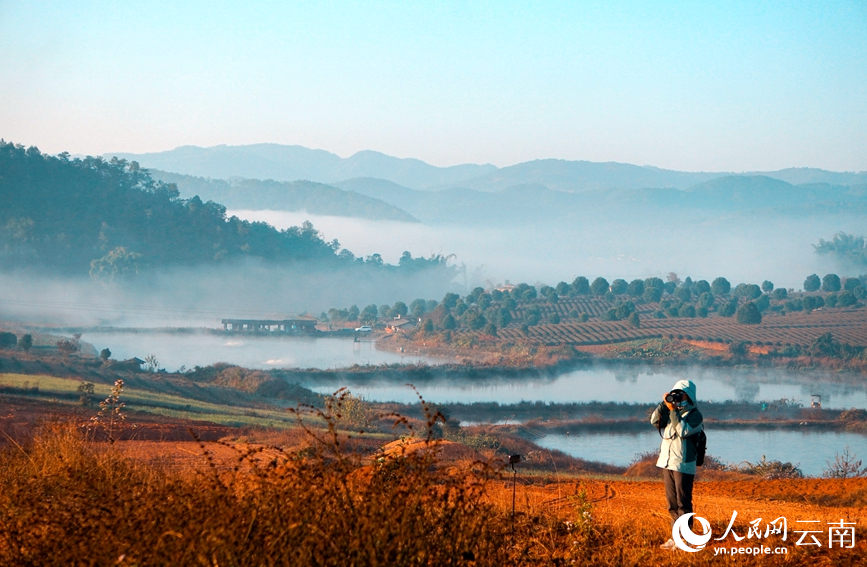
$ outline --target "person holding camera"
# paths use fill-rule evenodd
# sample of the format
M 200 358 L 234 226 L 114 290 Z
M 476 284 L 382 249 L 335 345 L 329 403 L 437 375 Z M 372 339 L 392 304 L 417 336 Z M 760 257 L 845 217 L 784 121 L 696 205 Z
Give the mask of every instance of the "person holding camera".
M 653 412 L 650 421 L 659 431 L 662 438 L 657 466 L 663 469 L 666 497 L 673 526 L 674 522 L 681 516 L 693 512 L 692 499 L 693 486 L 695 477 L 697 452 L 692 437 L 703 430 L 703 418 L 696 406 L 696 385 L 690 380 L 680 380 L 663 397 L 663 401 Z M 675 549 L 674 541 L 670 539 L 660 546 L 664 549 Z M 688 523 L 692 528 L 692 517 Z

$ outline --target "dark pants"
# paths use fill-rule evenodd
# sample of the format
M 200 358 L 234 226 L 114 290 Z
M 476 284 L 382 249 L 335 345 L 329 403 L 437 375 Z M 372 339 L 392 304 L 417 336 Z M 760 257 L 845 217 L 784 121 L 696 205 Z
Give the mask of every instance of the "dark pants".
M 663 475 L 665 486 L 666 497 L 673 526 L 674 522 L 682 515 L 692 513 L 693 509 L 692 500 L 693 486 L 695 475 L 673 471 L 668 469 L 663 469 Z M 692 526 L 692 517 L 689 522 L 690 529 Z

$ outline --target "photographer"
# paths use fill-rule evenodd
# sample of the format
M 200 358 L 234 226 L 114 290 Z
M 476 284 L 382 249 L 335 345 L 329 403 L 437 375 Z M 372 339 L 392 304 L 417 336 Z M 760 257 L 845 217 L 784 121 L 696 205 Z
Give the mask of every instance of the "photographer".
M 651 422 L 660 432 L 662 439 L 657 466 L 663 469 L 666 497 L 673 525 L 678 517 L 693 512 L 692 501 L 693 484 L 696 472 L 696 447 L 691 437 L 703 429 L 703 418 L 696 406 L 696 388 L 694 382 L 687 380 L 680 380 L 663 397 L 663 401 L 654 411 L 651 417 Z M 675 549 L 674 541 L 670 538 L 666 543 L 660 546 L 664 549 Z M 690 527 L 692 527 L 692 518 L 690 518 Z

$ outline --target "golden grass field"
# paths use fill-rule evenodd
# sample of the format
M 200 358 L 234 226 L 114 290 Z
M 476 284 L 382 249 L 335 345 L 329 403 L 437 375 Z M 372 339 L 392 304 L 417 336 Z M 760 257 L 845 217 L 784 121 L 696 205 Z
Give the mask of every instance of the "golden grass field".
M 0 565 L 637 565 L 767 564 L 772 565 L 867 565 L 867 548 L 862 527 L 867 519 L 867 479 L 703 480 L 695 484 L 696 513 L 710 520 L 715 538 L 724 531 L 734 509 L 738 511 L 735 532 L 746 536 L 751 519 L 763 518 L 763 524 L 784 515 L 789 523 L 789 538 L 714 542 L 701 552 L 663 551 L 657 546 L 670 536 L 662 483 L 656 480 L 574 475 L 526 474 L 518 469 L 515 514 L 512 518 L 512 475 L 499 464 L 478 462 L 478 453 L 458 444 L 404 438 L 377 452 L 375 442 L 354 440 L 324 429 L 282 431 L 267 444 L 235 439 L 218 442 L 174 441 L 122 441 L 115 443 L 85 441 L 80 430 L 66 423 L 43 425 L 27 443 L 7 445 L 0 470 Z M 856 547 L 849 549 L 823 548 L 795 546 L 792 531 L 796 520 L 818 520 L 823 525 L 841 520 L 858 523 Z M 714 554 L 714 547 L 742 547 L 759 545 L 788 548 L 787 555 L 732 556 Z

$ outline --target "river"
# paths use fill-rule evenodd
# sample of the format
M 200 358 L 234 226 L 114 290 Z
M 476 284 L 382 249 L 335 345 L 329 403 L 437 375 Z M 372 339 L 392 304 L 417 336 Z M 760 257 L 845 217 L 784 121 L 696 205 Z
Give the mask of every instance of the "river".
M 97 351 L 107 347 L 111 350 L 113 358 L 120 360 L 136 357 L 143 359 L 152 353 L 157 359 L 160 367 L 174 372 L 183 367 L 205 366 L 220 362 L 258 369 L 289 368 L 308 368 L 327 369 L 345 367 L 355 364 L 364 365 L 415 363 L 439 364 L 447 360 L 377 350 L 372 341 L 364 340 L 356 342 L 350 337 L 257 336 L 233 335 L 202 332 L 115 331 L 111 332 L 92 332 L 83 334 L 82 340 L 94 345 Z

